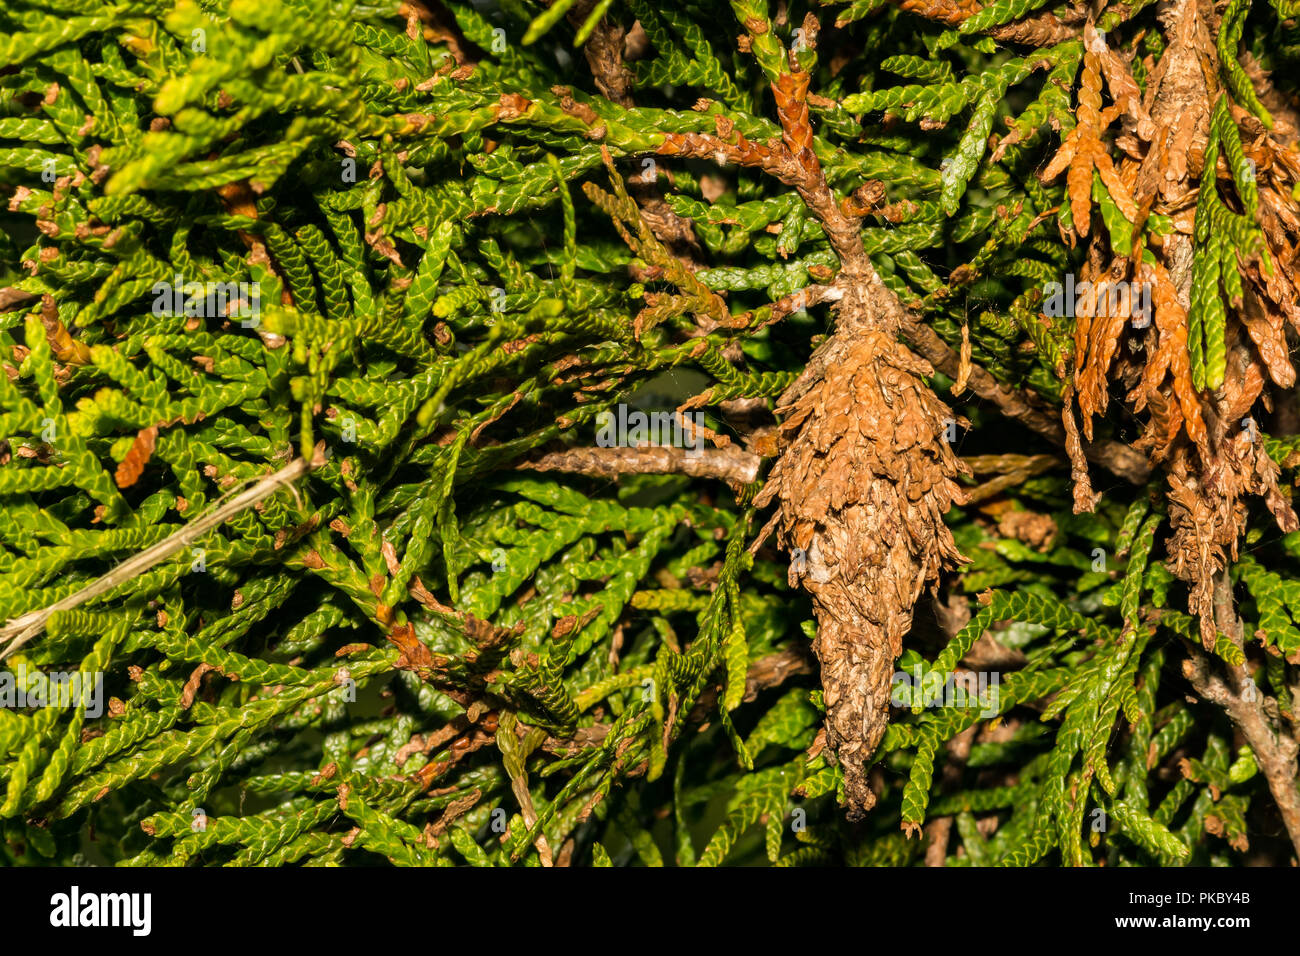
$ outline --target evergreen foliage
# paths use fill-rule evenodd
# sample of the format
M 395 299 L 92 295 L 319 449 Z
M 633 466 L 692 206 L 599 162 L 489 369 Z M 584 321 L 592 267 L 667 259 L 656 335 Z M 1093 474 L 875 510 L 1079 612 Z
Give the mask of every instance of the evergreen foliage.
M 1300 531 L 1286 520 L 1300 431 L 1289 361 L 1300 187 L 1292 108 L 1300 32 L 1289 4 L 1227 0 L 1201 28 L 1217 83 L 1182 198 L 1139 201 L 1144 173 L 1123 164 L 1166 128 L 1146 93 L 1187 49 L 1168 12 L 1191 3 L 932 0 L 803 2 L 204 0 L 6 0 L 0 17 L 0 520 L 0 622 L 54 606 L 296 460 L 307 470 L 144 571 L 50 615 L 38 632 L 0 643 L 5 668 L 33 688 L 43 672 L 103 673 L 105 710 L 0 707 L 0 852 L 9 864 L 228 865 L 914 865 L 1286 865 L 1295 855 L 1277 768 L 1294 804 L 1300 645 Z M 789 550 L 766 536 L 761 476 L 624 470 L 615 478 L 565 463 L 619 407 L 695 412 L 716 453 L 769 465 L 781 454 L 780 403 L 835 328 L 840 240 L 790 163 L 801 132 L 835 202 L 856 223 L 869 264 L 909 317 L 901 336 L 934 366 L 925 379 L 949 404 L 964 496 L 944 517 L 965 563 L 919 600 L 901 655 L 888 726 L 866 769 L 878 804 L 851 821 L 811 642 L 820 625 Z M 1100 278 L 1113 259 L 1157 285 L 1149 332 L 1048 314 L 1048 286 L 1070 272 Z M 1242 480 L 1195 566 L 1186 497 L 1215 461 Z M 1174 299 L 1168 250 L 1186 236 L 1191 298 Z M 960 670 L 993 676 L 979 692 L 933 695 Z M 1242 430 L 1258 458 L 1218 451 Z M 1240 621 L 1210 617 L 1214 586 Z M 230 291 L 225 310 L 212 311 L 212 283 Z M 1249 365 L 1260 387 L 1231 392 Z

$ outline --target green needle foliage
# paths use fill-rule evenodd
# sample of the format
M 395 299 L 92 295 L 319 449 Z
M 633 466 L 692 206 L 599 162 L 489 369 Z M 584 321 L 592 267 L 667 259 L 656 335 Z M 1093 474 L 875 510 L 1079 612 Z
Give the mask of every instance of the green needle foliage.
M 781 140 L 770 84 L 796 61 L 812 78 L 812 148 L 837 201 L 862 205 L 864 249 L 885 285 L 942 341 L 1008 389 L 1056 410 L 1075 346 L 1073 320 L 1041 315 L 1045 284 L 1080 266 L 1066 184 L 1035 175 L 1077 122 L 1074 92 L 1086 48 L 1076 29 L 1029 45 L 995 38 L 1002 26 L 1067 4 L 1001 0 L 944 20 L 925 4 L 861 0 L 833 5 L 582 0 L 418 3 L 287 0 L 7 0 L 0 17 L 0 545 L 0 621 L 52 607 L 301 456 L 316 466 L 151 568 L 53 616 L 2 665 L 31 691 L 50 672 L 103 675 L 103 709 L 0 707 L 0 853 L 8 864 L 223 865 L 917 865 L 1220 865 L 1287 861 L 1292 850 L 1257 758 L 1221 704 L 1193 693 L 1182 664 L 1202 652 L 1183 584 L 1165 564 L 1167 517 L 1160 486 L 1109 478 L 1095 512 L 1073 513 L 1069 465 L 1054 445 L 936 372 L 962 422 L 958 444 L 979 494 L 945 518 L 969 563 L 919 606 L 898 670 L 922 679 L 901 689 L 871 774 L 880 802 L 862 822 L 846 822 L 810 640 L 818 628 L 809 599 L 786 581 L 791 556 L 755 541 L 767 517 L 751 505 L 761 482 L 642 473 L 609 477 L 518 468 L 546 452 L 593 446 L 601 415 L 621 405 L 666 412 L 694 396 L 705 426 L 767 459 L 772 407 L 834 323 L 827 302 L 780 304 L 827 282 L 841 266 L 823 226 L 793 186 L 755 166 L 667 156 L 669 137 L 736 131 L 754 145 Z M 1220 636 L 1207 667 L 1250 665 L 1260 699 L 1290 721 L 1300 652 L 1300 539 L 1255 514 L 1232 576 L 1247 645 Z M 1196 388 L 1223 384 L 1226 310 L 1243 296 L 1235 260 L 1259 249 L 1258 197 L 1237 172 L 1236 191 L 1202 189 L 1196 210 L 1189 346 Z M 1229 68 L 1206 150 L 1237 170 L 1245 148 L 1230 104 L 1267 118 L 1236 52 L 1285 74 L 1300 50 L 1293 11 L 1232 0 L 1218 42 Z M 1138 0 L 1099 16 L 1144 55 L 1155 8 Z M 171 286 L 228 284 L 227 310 L 171 308 Z M 963 668 L 995 679 L 945 704 L 928 691 Z M 1098 178 L 1094 193 L 1117 250 L 1133 233 Z M 1263 434 L 1273 460 L 1293 463 L 1296 439 Z M 1098 429 L 1122 444 L 1136 435 L 1119 415 Z M 1143 235 L 1173 229 L 1153 213 Z

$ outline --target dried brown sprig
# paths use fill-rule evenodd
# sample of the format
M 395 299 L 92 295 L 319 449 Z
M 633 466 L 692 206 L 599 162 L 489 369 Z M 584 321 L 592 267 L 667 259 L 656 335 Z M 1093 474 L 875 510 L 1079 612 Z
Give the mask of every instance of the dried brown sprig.
M 1212 109 L 1219 96 L 1220 69 L 1208 10 L 1192 0 L 1176 0 L 1157 11 L 1168 46 L 1151 69 L 1143 96 L 1126 59 L 1108 46 L 1091 21 L 1082 29 L 1085 48 L 1076 113 L 1077 123 L 1042 175 L 1047 181 L 1066 171 L 1074 233 L 1091 239 L 1081 280 L 1149 287 L 1155 329 L 1145 335 L 1144 361 L 1120 347 L 1130 328 L 1128 312 L 1085 302 L 1076 319 L 1072 389 L 1066 389 L 1063 420 L 1072 437 L 1069 450 L 1074 467 L 1076 511 L 1095 503 L 1071 407 L 1077 402 L 1084 437 L 1091 437 L 1093 419 L 1107 410 L 1112 379 L 1123 381 L 1134 412 L 1147 412 L 1145 431 L 1134 446 L 1168 474 L 1172 535 L 1167 543 L 1170 567 L 1189 586 L 1189 610 L 1200 617 L 1202 639 L 1208 649 L 1215 641 L 1213 580 L 1236 555 L 1250 497 L 1261 498 L 1283 531 L 1295 530 L 1300 521 L 1278 486 L 1278 468 L 1267 455 L 1250 415 L 1257 401 L 1268 403 L 1267 383 L 1289 388 L 1296 379 L 1286 340 L 1287 324 L 1300 331 L 1293 272 L 1263 266 L 1263 258 L 1240 261 L 1244 294 L 1229 305 L 1225 344 L 1228 358 L 1223 384 L 1212 393 L 1198 392 L 1193 383 L 1188 346 L 1188 312 L 1192 294 L 1193 210 L 1199 190 L 1214 189 L 1231 196 L 1234 176 L 1222 155 L 1214 166 L 1203 169 Z M 1232 112 L 1257 179 L 1261 225 L 1270 262 L 1294 262 L 1300 222 L 1290 191 L 1297 180 L 1295 154 L 1253 117 L 1239 109 Z M 1133 249 L 1113 250 L 1110 238 L 1091 229 L 1094 170 L 1118 211 L 1133 225 Z M 1143 232 L 1152 212 L 1174 223 L 1172 233 Z M 1117 119 L 1123 124 L 1111 147 L 1104 139 Z M 1103 105 L 1103 81 L 1111 103 Z

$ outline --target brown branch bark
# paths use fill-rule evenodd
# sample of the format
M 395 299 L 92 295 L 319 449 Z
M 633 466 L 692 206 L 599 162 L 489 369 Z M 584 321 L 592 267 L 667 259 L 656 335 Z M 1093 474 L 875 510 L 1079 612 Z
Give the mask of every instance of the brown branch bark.
M 1184 674 L 1202 698 L 1223 708 L 1242 733 L 1252 750 L 1277 805 L 1293 846 L 1300 858 L 1300 791 L 1297 787 L 1297 742 L 1274 729 L 1265 713 L 1261 693 L 1255 692 L 1256 701 L 1250 702 L 1241 692 L 1235 691 L 1218 675 L 1213 672 L 1211 660 L 1202 650 L 1193 646 L 1183 666 Z M 1244 667 L 1229 667 L 1234 682 L 1243 682 L 1250 679 Z
M 944 785 L 951 786 L 960 782 L 963 768 L 970 753 L 978 727 L 972 726 L 958 734 L 944 745 L 950 756 L 941 773 L 941 781 Z M 930 841 L 926 848 L 925 863 L 927 867 L 943 867 L 946 861 L 951 830 L 954 820 L 951 815 L 934 819 L 925 828 Z
M 1250 673 L 1244 665 L 1224 665 L 1230 680 L 1222 679 L 1207 653 L 1192 644 L 1189 649 L 1190 656 L 1183 664 L 1183 672 L 1201 698 L 1223 708 L 1245 738 L 1267 782 L 1297 855 L 1300 860 L 1300 790 L 1297 786 L 1299 743 L 1271 721 L 1265 708 L 1265 695 L 1255 687 Z M 1215 585 L 1215 614 L 1219 627 L 1236 646 L 1243 648 L 1243 627 L 1234 610 L 1230 577 L 1225 570 L 1218 576 Z
M 10 311 L 38 298 L 37 294 L 12 287 L 0 288 L 0 312 Z
M 968 388 L 981 398 L 997 405 L 1002 413 L 1057 444 L 1064 446 L 1066 441 L 1065 431 L 1059 419 L 1044 409 L 1032 397 L 1001 384 L 979 365 L 971 364 L 967 382 Z M 1084 442 L 1084 452 L 1088 459 L 1134 484 L 1145 484 L 1152 471 L 1144 456 L 1127 445 L 1109 440 Z M 960 356 L 913 313 L 908 312 L 903 324 L 903 335 L 918 353 L 924 357 L 934 368 L 955 379 L 960 367 Z
M 568 472 L 610 478 L 625 474 L 681 474 L 693 477 L 717 478 L 746 485 L 756 480 L 761 459 L 756 455 L 734 446 L 724 448 L 692 450 L 665 446 L 634 447 L 588 447 L 550 453 L 538 459 L 518 463 L 515 467 L 524 470 Z
M 803 647 L 774 653 L 753 662 L 747 670 L 745 691 L 742 699 L 746 702 L 752 702 L 762 690 L 778 686 L 792 676 L 812 673 L 812 662 Z M 689 722 L 702 723 L 714 707 L 720 691 L 716 685 L 705 690 L 687 717 Z
M 636 107 L 632 94 L 634 75 L 624 62 L 625 30 L 606 16 L 592 31 L 582 48 L 597 88 L 606 99 L 626 109 Z M 653 181 L 644 181 L 638 177 L 628 179 L 628 188 L 638 203 L 642 217 L 653 233 L 681 261 L 693 270 L 703 265 L 703 252 L 695 235 L 692 222 L 680 216 L 670 207 Z M 575 28 L 582 25 L 596 5 L 596 0 L 579 0 L 566 16 Z

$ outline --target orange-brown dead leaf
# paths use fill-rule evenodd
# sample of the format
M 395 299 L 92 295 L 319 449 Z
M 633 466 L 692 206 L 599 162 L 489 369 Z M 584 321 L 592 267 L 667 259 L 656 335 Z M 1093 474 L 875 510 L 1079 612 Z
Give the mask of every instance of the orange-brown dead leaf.
M 150 426 L 139 431 L 126 456 L 115 471 L 115 482 L 119 488 L 125 488 L 134 484 L 142 474 L 155 449 L 159 430 L 156 426 Z

